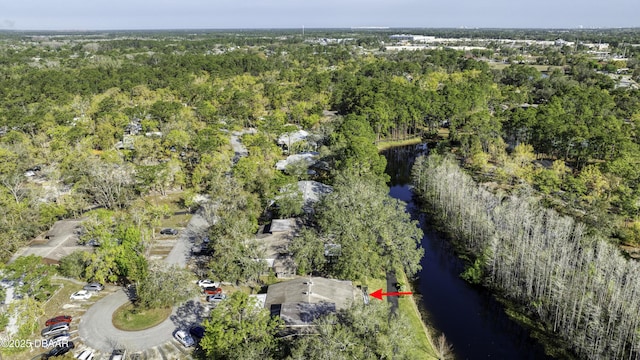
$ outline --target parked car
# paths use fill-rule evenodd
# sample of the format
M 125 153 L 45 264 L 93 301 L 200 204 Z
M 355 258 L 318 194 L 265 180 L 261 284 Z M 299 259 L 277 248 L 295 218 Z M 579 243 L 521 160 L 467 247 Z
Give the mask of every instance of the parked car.
M 189 330 L 190 335 L 195 339 L 202 339 L 204 336 L 205 331 L 204 327 L 197 325 L 199 326 L 192 326 Z
M 49 319 L 45 322 L 45 326 L 49 326 L 61 323 L 65 323 L 69 324 L 72 320 L 72 317 L 67 315 L 61 315 Z
M 186 332 L 182 330 L 179 330 L 175 332 L 174 336 L 178 342 L 180 342 L 183 346 L 188 347 L 193 346 L 195 343 L 192 337 Z
M 47 327 L 45 328 L 41 331 L 41 335 L 45 337 L 52 336 L 68 331 L 70 327 L 68 323 L 59 323 Z
M 124 360 L 126 355 L 126 350 L 124 349 L 114 349 L 109 359 L 112 360 Z
M 194 245 L 192 248 L 192 253 L 195 255 L 202 255 L 207 256 L 212 254 L 213 252 L 211 248 L 205 244 L 201 244 L 199 245 Z
M 70 296 L 70 299 L 75 300 L 86 300 L 90 298 L 92 294 L 92 293 L 86 290 L 81 290 L 74 293 Z
M 203 289 L 204 293 L 204 294 L 209 295 L 221 294 L 222 293 L 222 289 L 218 287 L 207 287 Z
M 206 287 L 219 287 L 220 285 L 220 283 L 219 282 L 215 282 L 208 279 L 198 280 L 198 286 L 205 288 Z
M 43 354 L 42 358 L 47 359 L 51 357 L 55 357 L 64 355 L 75 347 L 75 344 L 71 341 L 69 341 L 69 342 L 59 346 L 57 346 L 52 349 L 48 352 L 44 354 Z
M 2 286 L 4 288 L 8 288 L 13 286 L 14 285 L 14 281 L 9 279 L 2 279 L 0 282 L 0 286 Z
M 87 349 L 83 351 L 76 356 L 76 359 L 81 360 L 92 360 L 94 356 L 93 350 Z
M 211 302 L 216 303 L 222 301 L 226 299 L 226 295 L 221 293 L 213 295 L 211 295 L 207 296 L 206 300 L 208 301 L 206 302 Z
M 46 341 L 46 347 L 58 346 L 62 346 L 70 341 L 70 336 L 69 332 L 62 332 L 52 337 Z
M 96 239 L 90 239 L 90 240 L 86 242 L 87 247 L 88 246 L 99 247 L 101 245 L 99 241 Z
M 98 292 L 104 289 L 104 287 L 102 284 L 94 282 L 95 283 L 90 283 L 84 286 L 83 288 L 84 290 Z
M 176 235 L 178 234 L 178 230 L 171 228 L 165 228 L 160 231 L 160 234 L 165 235 Z

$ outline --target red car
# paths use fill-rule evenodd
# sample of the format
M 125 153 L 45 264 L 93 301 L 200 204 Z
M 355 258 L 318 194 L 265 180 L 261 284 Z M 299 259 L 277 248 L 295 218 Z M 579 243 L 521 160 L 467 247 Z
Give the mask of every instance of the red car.
M 211 295 L 220 294 L 222 293 L 222 289 L 218 287 L 207 287 L 203 289 L 203 290 L 206 295 Z
M 49 326 L 60 323 L 65 323 L 69 324 L 72 320 L 72 316 L 62 315 L 61 316 L 57 316 L 53 318 L 49 319 L 45 322 L 45 326 Z

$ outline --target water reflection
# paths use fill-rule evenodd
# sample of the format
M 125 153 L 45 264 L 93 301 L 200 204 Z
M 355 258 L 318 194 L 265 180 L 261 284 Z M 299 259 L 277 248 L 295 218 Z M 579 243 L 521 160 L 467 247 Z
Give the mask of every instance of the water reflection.
M 422 270 L 419 275 L 419 288 L 424 308 L 428 311 L 430 320 L 436 329 L 445 333 L 448 340 L 453 346 L 458 359 L 552 359 L 545 355 L 540 345 L 527 334 L 529 333 L 505 315 L 502 305 L 481 288 L 471 286 L 462 280 L 459 276 L 463 269 L 463 264 L 454 254 L 448 243 L 436 234 L 416 207 L 410 187 L 410 170 L 417 156 L 424 153 L 424 148 L 414 145 L 395 148 L 384 151 L 383 155 L 387 158 L 387 173 L 391 178 L 390 196 L 407 202 L 408 210 L 414 218 L 419 220 L 425 233 L 421 244 L 425 249 L 425 255 L 422 260 Z

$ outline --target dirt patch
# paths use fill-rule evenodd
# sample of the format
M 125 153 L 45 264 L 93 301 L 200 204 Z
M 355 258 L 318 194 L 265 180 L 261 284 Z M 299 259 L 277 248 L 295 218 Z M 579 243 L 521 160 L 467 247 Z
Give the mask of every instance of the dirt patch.
M 640 247 L 636 246 L 625 245 L 621 245 L 620 248 L 630 257 L 634 259 L 640 260 Z

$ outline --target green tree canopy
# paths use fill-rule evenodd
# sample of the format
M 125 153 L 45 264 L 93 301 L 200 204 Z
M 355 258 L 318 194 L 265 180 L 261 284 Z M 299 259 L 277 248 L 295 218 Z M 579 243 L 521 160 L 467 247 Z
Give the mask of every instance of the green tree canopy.
M 200 344 L 209 359 L 229 360 L 234 359 L 240 360 L 249 359 L 275 359 L 274 355 L 278 345 L 278 341 L 275 336 L 282 324 L 281 319 L 272 317 L 267 310 L 258 306 L 255 299 L 251 298 L 245 293 L 238 291 L 230 295 L 226 300 L 219 303 L 211 312 L 209 317 L 204 323 L 205 335 Z
M 420 269 L 419 263 L 424 251 L 419 245 L 422 237 L 422 231 L 406 211 L 404 203 L 389 196 L 386 187 L 378 178 L 371 176 L 359 176 L 355 173 L 345 172 L 337 176 L 334 186 L 334 191 L 326 196 L 318 209 L 318 222 L 322 234 L 341 246 L 341 254 L 331 271 L 340 278 L 355 279 L 380 276 L 383 271 L 392 269 L 397 266 L 402 268 L 409 276 L 415 275 Z
M 316 334 L 301 337 L 294 342 L 291 347 L 291 354 L 287 359 L 294 360 L 307 359 L 311 360 L 332 359 L 340 360 L 357 359 L 383 359 L 387 360 L 398 359 L 415 359 L 416 349 L 419 354 L 414 335 L 409 332 L 410 327 L 404 326 L 405 321 L 401 314 L 389 316 L 389 308 L 386 302 L 375 302 L 365 306 L 355 306 L 337 313 L 322 317 L 316 321 Z
M 145 308 L 155 308 L 170 307 L 181 303 L 199 294 L 200 292 L 196 284 L 196 279 L 194 275 L 191 271 L 175 266 L 170 266 L 160 262 L 152 262 L 149 266 L 149 270 L 144 278 L 137 282 L 136 291 L 138 298 L 136 304 Z

